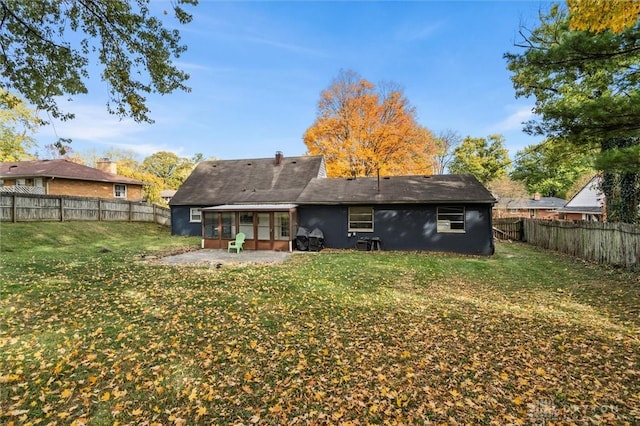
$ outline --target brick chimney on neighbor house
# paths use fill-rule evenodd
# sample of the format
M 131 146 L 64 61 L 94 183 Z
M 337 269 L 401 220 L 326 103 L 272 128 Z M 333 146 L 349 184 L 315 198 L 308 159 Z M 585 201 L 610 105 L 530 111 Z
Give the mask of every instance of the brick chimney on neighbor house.
M 538 192 L 536 192 L 533 197 L 534 200 L 536 201 L 540 201 L 541 197 L 541 194 Z
M 275 156 L 275 165 L 278 166 L 282 164 L 282 159 L 283 161 L 284 156 L 282 151 L 276 151 Z
M 96 161 L 96 168 L 104 172 L 113 174 L 117 174 L 117 166 L 115 162 L 113 162 L 108 158 L 102 158 Z

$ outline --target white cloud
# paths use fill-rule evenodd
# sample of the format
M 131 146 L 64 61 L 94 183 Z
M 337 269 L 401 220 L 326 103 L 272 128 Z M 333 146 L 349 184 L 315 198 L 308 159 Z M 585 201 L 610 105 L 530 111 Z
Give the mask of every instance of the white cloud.
M 443 23 L 439 22 L 425 25 L 416 25 L 415 23 L 411 23 L 411 25 L 406 25 L 402 27 L 397 30 L 395 36 L 398 41 L 412 42 L 426 40 L 436 33 L 439 29 L 443 27 Z
M 104 106 L 81 104 L 75 104 L 64 105 L 63 110 L 75 113 L 75 119 L 66 121 L 48 120 L 52 123 L 41 128 L 36 137 L 41 148 L 60 138 L 69 138 L 74 142 L 81 142 L 86 145 L 110 147 L 132 151 L 143 156 L 147 156 L 159 151 L 168 151 L 180 154 L 183 148 L 164 144 L 155 144 L 147 142 L 151 135 L 156 134 L 152 130 L 152 125 L 145 123 L 137 123 L 129 118 L 120 119 L 119 117 L 109 114 Z M 161 120 L 164 125 L 169 124 L 172 118 L 166 117 L 162 119 L 155 118 L 158 124 Z
M 110 114 L 106 111 L 106 107 L 90 105 L 71 104 L 68 107 L 64 105 L 63 110 L 75 113 L 75 119 L 66 121 L 49 120 L 51 124 L 44 126 L 38 136 L 58 138 L 65 138 L 78 139 L 90 142 L 98 143 L 107 140 L 111 141 L 130 137 L 145 130 L 145 125 L 137 123 L 130 119 L 120 119 L 116 116 Z
M 144 157 L 146 157 L 152 154 L 162 151 L 170 152 L 174 153 L 179 156 L 181 155 L 183 151 L 182 147 L 177 149 L 174 147 L 170 147 L 166 145 L 157 145 L 145 143 L 141 144 L 130 143 L 110 143 L 106 145 L 115 147 L 127 151 L 132 151 Z
M 190 71 L 188 70 L 195 71 L 210 71 L 213 69 L 209 66 L 191 62 L 185 62 L 177 61 L 173 63 L 178 69 L 185 70 Z
M 293 53 L 304 54 L 321 57 L 326 56 L 325 53 L 317 49 L 309 48 L 299 45 L 291 43 L 282 42 L 270 39 L 264 37 L 246 36 L 244 40 L 251 43 L 261 44 L 275 48 L 293 52 Z
M 515 130 L 520 130 L 524 127 L 522 123 L 527 121 L 533 117 L 533 105 L 528 105 L 519 107 L 507 117 L 503 120 L 489 127 L 489 133 L 502 133 Z

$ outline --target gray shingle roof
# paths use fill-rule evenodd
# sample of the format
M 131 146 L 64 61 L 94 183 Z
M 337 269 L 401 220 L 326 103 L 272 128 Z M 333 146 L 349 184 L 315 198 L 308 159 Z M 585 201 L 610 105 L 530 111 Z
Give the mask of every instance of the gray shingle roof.
M 264 203 L 287 203 L 295 202 L 299 195 L 311 179 L 324 175 L 324 161 L 322 156 L 300 156 L 298 157 L 284 157 L 280 165 L 276 165 L 275 158 L 228 160 L 213 160 L 201 162 L 178 190 L 171 200 L 169 205 L 206 205 Z
M 0 162 L 0 178 L 8 179 L 42 177 L 49 177 L 82 180 L 142 185 L 143 182 L 133 179 L 110 173 L 62 159 L 57 159 L 53 160 L 26 161 L 14 162 Z
M 432 176 L 397 176 L 378 178 L 364 178 L 348 179 L 342 178 L 320 179 L 313 179 L 298 198 L 297 203 L 302 204 L 345 204 L 422 203 L 494 203 L 495 199 L 487 189 L 472 175 L 434 175 Z
M 539 201 L 532 198 L 517 198 L 513 199 L 509 198 L 504 198 L 500 199 L 495 207 L 499 209 L 558 209 L 564 206 L 566 202 L 565 200 L 555 197 L 541 197 Z

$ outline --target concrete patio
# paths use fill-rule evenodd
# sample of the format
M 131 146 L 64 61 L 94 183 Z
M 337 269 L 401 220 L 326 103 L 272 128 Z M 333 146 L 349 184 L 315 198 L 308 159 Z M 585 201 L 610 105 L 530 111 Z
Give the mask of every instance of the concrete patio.
M 242 251 L 239 253 L 225 251 L 227 250 L 207 249 L 200 249 L 194 251 L 153 259 L 153 263 L 164 265 L 183 265 L 187 264 L 196 265 L 206 265 L 219 266 L 227 264 L 273 264 L 283 262 L 290 258 L 292 252 L 285 252 L 261 250 L 259 251 L 254 250 Z

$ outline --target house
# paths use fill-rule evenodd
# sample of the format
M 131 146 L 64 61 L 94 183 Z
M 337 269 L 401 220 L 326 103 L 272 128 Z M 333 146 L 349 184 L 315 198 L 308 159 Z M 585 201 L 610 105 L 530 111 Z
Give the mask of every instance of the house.
M 558 210 L 565 205 L 566 200 L 555 197 L 541 197 L 538 192 L 531 198 L 500 198 L 494 208 L 493 213 L 495 218 L 522 218 L 545 219 L 558 219 Z
M 561 208 L 558 211 L 561 220 L 572 221 L 597 221 L 601 222 L 605 220 L 604 209 L 605 197 L 600 188 L 601 179 L 600 176 L 594 176 L 584 187 Z
M 176 190 L 169 189 L 165 189 L 160 192 L 160 198 L 161 198 L 168 204 L 176 193 Z
M 325 248 L 355 248 L 363 238 L 379 240 L 384 250 L 419 250 L 448 251 L 485 255 L 493 253 L 492 224 L 491 214 L 495 198 L 472 175 L 400 176 L 377 178 L 327 178 L 323 158 L 318 156 L 308 156 L 285 158 L 279 151 L 273 159 L 215 160 L 201 162 L 171 200 L 172 233 L 179 235 L 203 235 L 202 246 L 208 248 L 225 248 L 238 232 L 246 233 L 245 249 L 292 250 L 299 226 L 311 230 L 318 228 L 323 234 Z
M 111 199 L 119 199 L 133 201 L 140 201 L 143 197 L 143 182 L 116 174 L 116 164 L 105 158 L 98 162 L 98 168 L 93 168 L 62 159 L 53 160 L 24 161 L 16 162 L 0 162 L 0 192 L 16 192 L 49 195 L 62 195 Z

